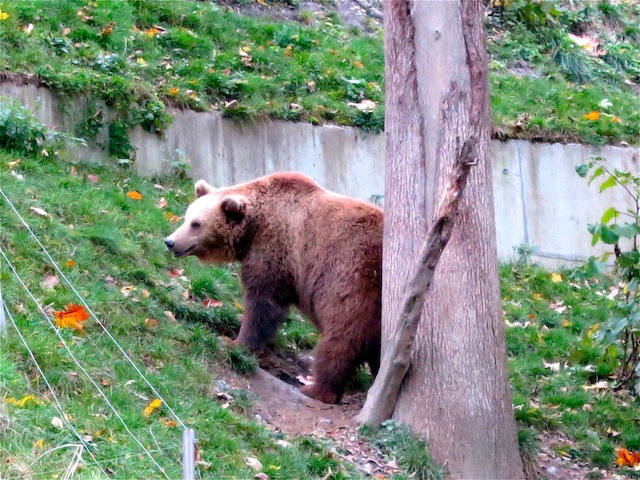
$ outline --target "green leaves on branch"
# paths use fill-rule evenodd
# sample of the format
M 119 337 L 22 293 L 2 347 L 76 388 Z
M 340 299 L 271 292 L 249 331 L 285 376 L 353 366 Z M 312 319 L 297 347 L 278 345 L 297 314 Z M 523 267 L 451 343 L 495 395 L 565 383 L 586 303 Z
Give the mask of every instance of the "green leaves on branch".
M 592 246 L 601 243 L 607 246 L 613 246 L 613 251 L 607 250 L 599 258 L 591 257 L 585 266 L 585 272 L 591 276 L 600 276 L 605 269 L 607 260 L 614 258 L 613 274 L 616 278 L 617 287 L 608 294 L 616 303 L 609 320 L 601 324 L 594 338 L 605 346 L 607 350 L 615 349 L 619 357 L 619 364 L 616 376 L 620 387 L 632 388 L 636 395 L 640 395 L 640 253 L 638 249 L 640 242 L 640 175 L 609 168 L 602 158 L 595 157 L 589 162 L 576 166 L 576 171 L 582 178 L 587 178 L 590 186 L 597 178 L 602 180 L 599 186 L 599 193 L 616 187 L 623 196 L 629 198 L 634 207 L 624 211 L 612 206 L 603 213 L 599 222 L 588 226 L 588 230 L 592 235 Z

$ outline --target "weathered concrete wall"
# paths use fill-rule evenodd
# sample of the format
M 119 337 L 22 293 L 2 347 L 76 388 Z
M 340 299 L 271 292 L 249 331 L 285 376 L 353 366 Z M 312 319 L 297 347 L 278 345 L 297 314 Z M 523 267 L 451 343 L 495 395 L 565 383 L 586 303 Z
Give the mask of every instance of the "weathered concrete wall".
M 269 121 L 240 126 L 216 113 L 200 113 L 189 111 L 173 111 L 174 119 L 163 138 L 136 128 L 129 137 L 136 148 L 136 170 L 145 175 L 169 173 L 172 161 L 183 160 L 190 166 L 194 178 L 203 178 L 217 186 L 235 184 L 276 170 L 294 170 L 304 172 L 330 190 L 383 204 L 384 179 L 384 135 L 365 134 L 357 129 L 328 126 L 323 127 L 279 121 Z M 610 167 L 638 173 L 640 152 L 637 148 L 601 147 L 553 144 L 533 144 L 523 141 L 491 142 L 492 157 L 498 250 L 501 259 L 512 259 L 517 255 L 514 249 L 521 245 L 535 248 L 534 258 L 550 266 L 583 260 L 600 249 L 591 247 L 587 224 L 596 222 L 607 207 L 632 208 L 632 202 L 617 188 L 598 194 L 598 185 L 589 186 L 575 172 L 575 166 L 595 155 L 606 159 Z M 0 95 L 15 98 L 34 111 L 40 120 L 54 127 L 72 129 L 79 119 L 69 100 L 59 100 L 46 89 L 0 83 Z M 104 160 L 105 154 L 94 145 L 73 152 L 78 158 L 91 161 Z

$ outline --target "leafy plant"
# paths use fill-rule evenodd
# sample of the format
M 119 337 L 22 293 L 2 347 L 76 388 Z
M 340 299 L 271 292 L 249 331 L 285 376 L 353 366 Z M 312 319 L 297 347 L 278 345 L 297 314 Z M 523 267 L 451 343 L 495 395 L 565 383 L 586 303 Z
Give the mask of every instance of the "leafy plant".
M 69 136 L 50 129 L 35 118 L 30 111 L 21 106 L 17 101 L 10 101 L 0 96 L 0 146 L 14 152 L 28 155 L 39 153 L 49 156 L 55 154 L 65 140 L 77 143 L 84 143 L 82 139 Z
M 609 320 L 601 324 L 595 338 L 607 346 L 617 345 L 621 350 L 621 360 L 617 375 L 618 387 L 631 387 L 635 390 L 636 396 L 640 394 L 640 255 L 638 248 L 640 243 L 640 174 L 611 169 L 601 157 L 594 157 L 591 161 L 577 166 L 576 171 L 582 177 L 588 177 L 589 185 L 596 180 L 600 181 L 600 192 L 613 188 L 617 188 L 632 200 L 632 208 L 622 211 L 615 207 L 608 208 L 603 214 L 599 222 L 589 226 L 589 231 L 592 235 L 592 244 L 602 243 L 612 248 L 598 258 L 591 258 L 587 266 L 591 273 L 601 273 L 606 261 L 613 255 L 614 261 L 614 274 L 619 281 L 619 288 L 616 293 L 616 308 Z

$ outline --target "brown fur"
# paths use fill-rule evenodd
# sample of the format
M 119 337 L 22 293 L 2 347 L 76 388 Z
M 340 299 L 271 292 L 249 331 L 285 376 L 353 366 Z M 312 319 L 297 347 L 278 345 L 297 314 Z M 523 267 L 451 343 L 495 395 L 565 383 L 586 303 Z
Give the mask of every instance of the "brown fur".
M 303 174 L 283 172 L 265 176 L 250 182 L 217 190 L 200 180 L 196 185 L 197 198 L 187 211 L 184 225 L 166 239 L 167 246 L 178 256 L 197 255 L 203 262 L 220 262 L 239 261 L 242 266 L 241 278 L 245 291 L 245 314 L 236 342 L 255 350 L 273 341 L 277 328 L 286 316 L 291 305 L 295 306 L 317 326 L 320 336 L 313 368 L 314 384 L 303 387 L 303 393 L 324 402 L 333 403 L 340 401 L 345 383 L 361 363 L 368 362 L 374 375 L 378 370 L 380 353 L 381 277 L 383 213 L 378 207 L 324 190 Z

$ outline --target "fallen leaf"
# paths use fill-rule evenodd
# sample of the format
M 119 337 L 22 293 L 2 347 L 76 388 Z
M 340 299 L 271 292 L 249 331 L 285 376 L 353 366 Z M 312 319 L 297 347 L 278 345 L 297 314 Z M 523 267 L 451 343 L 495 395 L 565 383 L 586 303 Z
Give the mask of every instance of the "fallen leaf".
M 157 328 L 158 324 L 158 320 L 156 319 L 150 318 L 146 318 L 144 321 L 144 323 L 147 327 L 152 328 Z
M 74 266 L 76 262 L 73 260 L 68 260 L 66 263 L 67 268 L 70 268 Z
M 260 480 L 269 480 L 270 478 L 268 475 L 263 472 L 259 472 L 261 473 L 257 473 L 254 478 Z
M 551 280 L 553 283 L 557 283 L 562 282 L 562 278 L 561 274 L 556 273 L 552 273 L 551 278 Z
M 41 286 L 46 289 L 52 289 L 59 285 L 61 283 L 56 275 L 46 275 L 42 281 Z
M 168 219 L 170 223 L 174 223 L 179 221 L 180 219 L 180 217 L 170 212 L 167 212 L 166 214 L 166 218 Z
M 143 414 L 146 417 L 148 417 L 160 408 L 162 404 L 162 400 L 158 399 L 153 399 L 147 407 L 145 407 Z
M 169 276 L 173 278 L 178 277 L 183 275 L 184 271 L 183 269 L 173 268 L 169 270 Z
M 552 363 L 548 363 L 543 360 L 543 365 L 547 368 L 554 372 L 559 372 L 560 370 L 560 363 L 558 362 Z
M 44 449 L 45 445 L 44 440 L 42 439 L 40 439 L 34 442 L 33 443 L 33 448 L 35 448 Z
M 165 315 L 170 321 L 177 322 L 177 320 L 173 312 L 169 311 L 164 311 Z
M 29 210 L 38 215 L 44 217 L 50 217 L 50 215 L 44 210 L 38 207 L 31 206 L 29 209 Z
M 23 408 L 30 402 L 35 403 L 39 403 L 38 399 L 33 395 L 28 395 L 19 400 L 16 399 L 11 397 L 6 398 L 5 401 L 6 403 Z
M 162 422 L 166 428 L 174 428 L 178 425 L 177 424 L 174 420 L 168 419 L 163 419 Z
M 596 111 L 592 111 L 587 114 L 583 115 L 583 118 L 590 121 L 595 121 L 599 120 L 600 116 L 600 113 Z
M 71 328 L 75 329 L 77 333 L 83 333 L 83 324 L 90 316 L 84 307 L 80 305 L 68 304 L 66 311 L 54 311 L 54 317 L 58 328 Z
M 126 196 L 134 200 L 141 200 L 142 196 L 139 191 L 130 191 L 126 193 Z
M 539 293 L 534 293 L 533 296 L 534 299 L 541 299 L 542 295 Z
M 253 470 L 258 471 L 262 470 L 263 466 L 259 460 L 253 457 L 245 457 L 245 461 L 246 465 L 253 469 Z
M 361 69 L 365 67 L 364 66 L 362 62 L 358 61 L 354 61 L 354 63 L 356 67 Z
M 202 303 L 205 307 L 209 308 L 213 308 L 223 306 L 224 304 L 223 302 L 219 300 L 209 299 L 205 299 Z
M 156 204 L 157 207 L 161 209 L 165 208 L 167 206 L 167 202 L 165 198 L 163 197 L 161 197 L 159 201 Z
M 373 101 L 365 99 L 358 103 L 350 102 L 349 101 L 348 106 L 356 107 L 358 110 L 365 111 L 372 110 L 376 108 L 377 104 Z
M 179 92 L 179 88 L 175 87 L 171 87 L 168 92 L 169 94 L 174 96 L 178 94 Z
M 59 417 L 53 417 L 51 421 L 52 426 L 59 429 L 63 429 L 64 425 L 62 421 Z
M 640 466 L 640 452 L 631 452 L 623 447 L 619 447 L 616 451 L 618 458 L 616 459 L 616 463 L 621 466 L 634 467 Z

